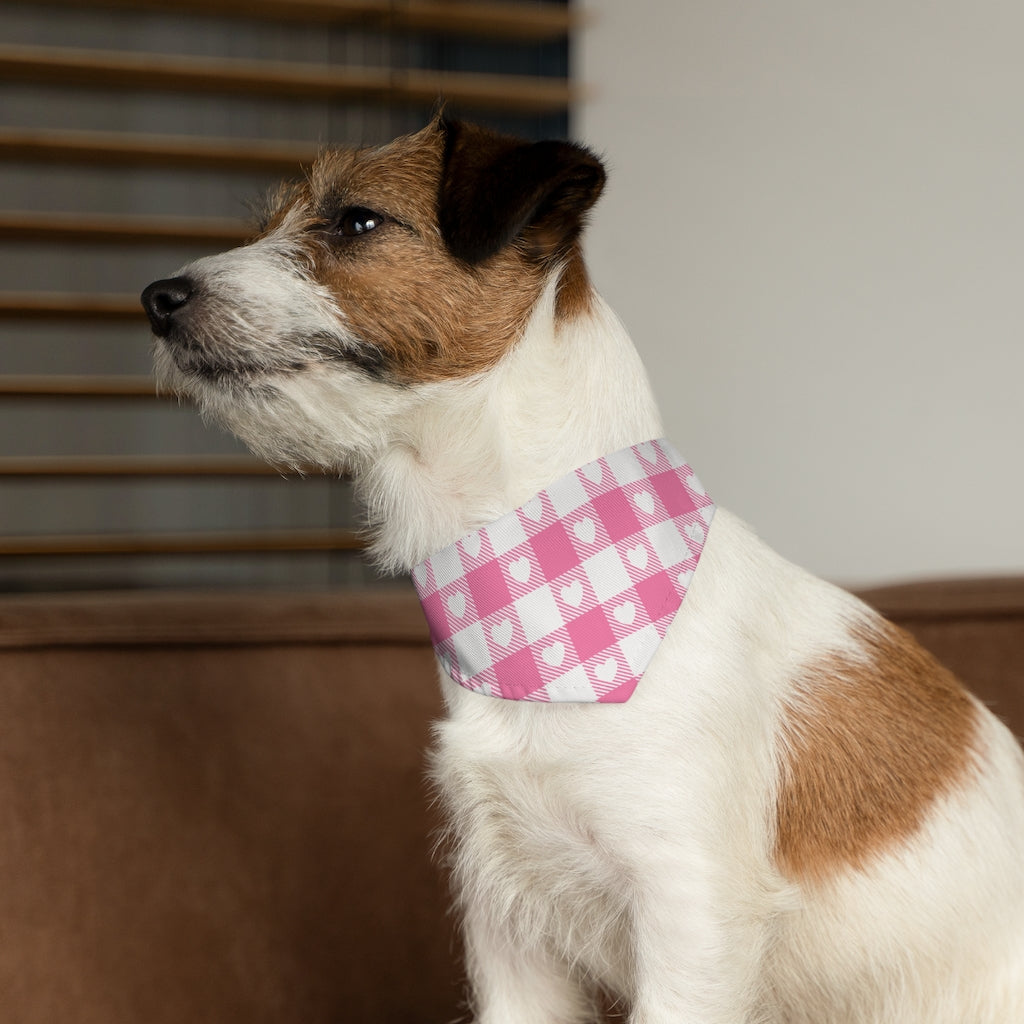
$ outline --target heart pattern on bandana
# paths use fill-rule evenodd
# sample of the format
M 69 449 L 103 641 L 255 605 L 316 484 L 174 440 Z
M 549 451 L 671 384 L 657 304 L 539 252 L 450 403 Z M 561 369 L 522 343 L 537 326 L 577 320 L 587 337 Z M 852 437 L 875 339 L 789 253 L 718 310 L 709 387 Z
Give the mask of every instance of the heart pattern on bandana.
M 445 670 L 461 685 L 480 694 L 517 700 L 622 703 L 631 697 L 682 602 L 696 570 L 715 508 L 690 468 L 666 440 L 655 440 L 612 454 L 568 474 L 512 512 L 428 558 L 413 570 L 413 581 L 423 605 L 435 650 Z

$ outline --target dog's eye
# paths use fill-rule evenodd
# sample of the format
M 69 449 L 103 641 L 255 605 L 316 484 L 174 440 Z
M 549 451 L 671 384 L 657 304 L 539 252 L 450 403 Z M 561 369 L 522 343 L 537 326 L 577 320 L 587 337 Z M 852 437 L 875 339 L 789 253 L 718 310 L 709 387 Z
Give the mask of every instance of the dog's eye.
M 343 237 L 356 237 L 372 231 L 381 226 L 385 220 L 385 216 L 365 207 L 350 207 L 345 210 L 332 226 L 333 232 Z

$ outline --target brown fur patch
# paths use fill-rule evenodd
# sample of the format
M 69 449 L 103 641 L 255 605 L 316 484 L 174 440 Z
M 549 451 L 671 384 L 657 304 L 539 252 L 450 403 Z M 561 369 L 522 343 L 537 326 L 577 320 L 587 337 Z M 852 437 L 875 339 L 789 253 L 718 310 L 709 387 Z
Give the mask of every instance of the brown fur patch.
M 441 240 L 437 220 L 438 190 L 442 169 L 443 139 L 436 124 L 379 149 L 331 151 L 313 167 L 307 186 L 294 196 L 289 204 L 304 211 L 297 228 L 309 238 L 309 258 L 315 278 L 331 290 L 351 332 L 376 355 L 386 372 L 406 383 L 467 377 L 489 369 L 518 341 L 543 288 L 547 272 L 512 244 L 478 266 L 470 266 L 452 256 Z M 386 216 L 384 224 L 358 238 L 334 239 L 316 232 L 317 223 L 327 224 L 345 208 L 364 207 Z M 283 212 L 274 219 L 278 225 L 286 219 Z M 578 306 L 579 283 L 572 289 Z
M 776 860 L 787 876 L 821 882 L 846 867 L 865 868 L 872 859 L 915 835 L 936 799 L 953 790 L 970 772 L 978 710 L 961 685 L 906 633 L 882 621 L 861 636 L 864 660 L 837 653 L 810 667 L 800 694 L 787 706 L 783 726 L 784 751 L 777 811 Z
M 556 300 L 556 318 L 563 322 L 575 319 L 590 312 L 593 295 L 593 290 L 578 242 L 572 249 L 566 261 L 559 281 Z

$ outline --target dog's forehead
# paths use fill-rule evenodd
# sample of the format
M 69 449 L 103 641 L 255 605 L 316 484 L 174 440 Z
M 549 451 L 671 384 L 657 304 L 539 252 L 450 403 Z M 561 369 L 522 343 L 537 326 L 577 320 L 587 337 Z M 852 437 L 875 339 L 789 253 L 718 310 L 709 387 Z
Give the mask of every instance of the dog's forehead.
M 444 143 L 438 130 L 432 126 L 416 134 L 399 138 L 384 146 L 358 149 L 344 148 L 328 150 L 319 157 L 309 174 L 310 202 L 314 207 L 333 206 L 339 203 L 382 207 L 382 212 L 403 212 L 408 216 L 435 217 Z

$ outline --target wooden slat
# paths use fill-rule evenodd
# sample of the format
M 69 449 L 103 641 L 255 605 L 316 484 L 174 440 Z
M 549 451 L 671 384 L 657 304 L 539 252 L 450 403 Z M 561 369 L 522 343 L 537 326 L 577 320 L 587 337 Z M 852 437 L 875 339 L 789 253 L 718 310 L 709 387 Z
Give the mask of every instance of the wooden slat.
M 107 166 L 147 167 L 264 173 L 277 176 L 294 174 L 301 167 L 312 163 L 320 150 L 308 144 L 251 140 L 206 139 L 186 136 L 166 136 L 70 130 L 44 130 L 0 127 L 0 159 L 50 163 Z
M 566 37 L 579 21 L 566 5 L 473 2 L 439 2 L 435 0 L 408 0 L 399 6 L 389 0 L 391 24 L 396 28 L 415 31 L 472 35 L 514 40 L 555 40 Z M 383 3 L 362 5 L 382 7 Z M 335 6 L 327 3 L 314 6 Z
M 364 549 L 365 545 L 359 534 L 348 530 L 328 529 L 324 530 L 280 530 L 219 532 L 157 533 L 144 535 L 128 534 L 71 534 L 0 537 L 0 556 L 170 555 L 191 554 L 268 553 L 351 551 Z
M 41 292 L 18 293 L 0 292 L 0 319 L 58 320 L 91 321 L 136 321 L 140 323 L 144 320 L 144 314 L 138 297 L 130 295 Z
M 176 0 L 173 11 L 216 16 L 235 16 L 256 19 L 342 25 L 362 25 L 373 28 L 484 37 L 513 40 L 548 40 L 564 38 L 581 20 L 564 4 L 530 4 L 473 0 L 403 0 L 397 4 L 394 0 Z M 166 0 L 95 0 L 93 7 L 167 10 Z M 82 0 L 44 0 L 45 5 L 81 6 Z
M 131 245 L 168 244 L 172 245 L 224 247 L 237 245 L 253 234 L 252 229 L 245 222 L 224 218 L 149 217 L 133 215 L 105 215 L 50 212 L 0 211 L 0 241 L 38 241 L 56 243 L 125 244 Z
M 141 375 L 0 375 L 0 398 L 141 398 L 150 399 L 158 396 L 156 384 L 152 377 Z
M 63 478 L 111 478 L 282 477 L 285 472 L 253 458 L 241 456 L 103 456 L 0 457 L 0 478 L 58 479 Z
M 134 90 L 273 96 L 279 98 L 334 100 L 431 106 L 440 98 L 471 108 L 530 114 L 560 111 L 569 107 L 577 95 L 568 81 L 558 78 L 387 68 L 343 68 L 327 65 L 220 58 L 192 57 L 86 49 L 0 45 L 0 79 L 54 86 L 78 86 Z

